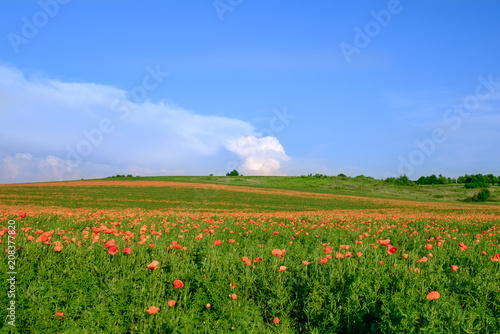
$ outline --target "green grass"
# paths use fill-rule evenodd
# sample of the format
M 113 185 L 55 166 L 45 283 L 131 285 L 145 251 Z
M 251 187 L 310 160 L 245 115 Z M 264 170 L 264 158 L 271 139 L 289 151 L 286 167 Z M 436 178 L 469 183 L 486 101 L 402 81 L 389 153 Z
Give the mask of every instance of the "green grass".
M 328 195 L 338 191 L 322 187 L 338 181 L 342 188 L 351 183 L 363 188 L 374 182 L 387 189 L 398 188 L 375 180 L 343 180 L 260 177 L 163 177 L 106 179 L 100 186 L 87 180 L 78 186 L 63 182 L 63 186 L 11 185 L 0 187 L 0 228 L 16 225 L 16 327 L 9 326 L 6 307 L 0 307 L 0 315 L 4 320 L 0 333 L 500 333 L 500 261 L 492 261 L 500 251 L 500 211 L 498 206 L 442 201 L 453 186 L 433 186 L 432 202 L 404 200 L 394 191 L 394 199 L 378 199 L 375 192 L 362 197 Z M 167 187 L 152 183 L 131 184 L 143 180 L 244 185 L 239 188 L 176 185 Z M 398 250 L 392 255 L 379 242 L 387 238 Z M 104 246 L 112 238 L 119 250 L 112 256 Z M 12 269 L 5 253 L 0 271 L 6 273 Z M 331 259 L 321 265 L 327 244 L 332 246 Z M 52 233 L 48 243 L 36 242 L 42 233 Z M 432 291 L 438 291 L 442 297 L 429 302 L 426 297 Z M 273 249 L 287 250 L 282 260 L 271 253 Z M 6 249 L 8 245 L 8 233 L 1 232 L 0 239 Z M 155 271 L 146 267 L 154 259 L 161 263 Z M 10 298 L 0 293 L 0 305 L 8 305 Z M 153 305 L 161 309 L 151 316 L 145 311 Z M 173 289 L 174 280 L 183 280 L 184 288 Z M 7 280 L 1 280 L 0 289 L 6 292 L 9 288 Z M 115 180 L 130 181 L 130 186 L 119 185 Z M 360 195 L 344 187 L 343 194 Z M 253 262 L 246 266 L 241 257 L 247 257 Z M 64 246 L 58 253 L 54 249 L 59 242 Z M 132 249 L 131 255 L 122 253 L 127 246 Z M 459 249 L 459 241 L 468 246 L 467 250 Z M 62 320 L 55 316 L 55 312 L 64 312 Z M 169 300 L 176 300 L 174 308 L 168 305 Z M 455 189 L 463 196 L 467 189 Z M 450 265 L 456 265 L 460 268 L 454 272 Z M 425 255 L 427 262 L 418 263 Z M 438 239 L 446 242 L 438 247 Z M 336 259 L 337 251 L 344 257 Z M 280 324 L 272 322 L 277 316 Z M 350 245 L 347 251 L 341 245 Z
M 428 185 L 410 186 L 401 186 L 388 183 L 384 181 L 367 177 L 340 177 L 334 176 L 322 178 L 293 176 L 246 176 L 242 177 L 208 176 L 163 176 L 159 177 L 110 178 L 106 180 L 135 181 L 143 180 L 156 181 L 188 182 L 244 186 L 283 189 L 312 192 L 325 193 L 366 197 L 420 201 L 461 202 L 477 193 L 478 189 L 465 189 L 463 184 Z M 500 205 L 500 186 L 496 185 L 490 188 L 491 196 L 487 203 L 493 205 Z
M 166 187 L 130 187 L 112 186 L 109 180 L 110 186 L 86 187 L 75 187 L 71 186 L 59 187 L 45 187 L 41 186 L 21 187 L 0 187 L 0 196 L 2 196 L 2 203 L 8 205 L 29 205 L 34 204 L 49 207 L 54 206 L 74 208 L 90 207 L 94 209 L 123 208 L 132 208 L 150 210 L 177 210 L 185 211 L 189 210 L 204 211 L 252 211 L 264 212 L 287 211 L 310 211 L 340 209 L 373 209 L 395 207 L 389 203 L 375 203 L 362 199 L 354 200 L 347 198 L 339 198 L 331 199 L 290 196 L 272 193 L 260 194 L 222 189 L 207 189 L 180 187 L 176 188 Z

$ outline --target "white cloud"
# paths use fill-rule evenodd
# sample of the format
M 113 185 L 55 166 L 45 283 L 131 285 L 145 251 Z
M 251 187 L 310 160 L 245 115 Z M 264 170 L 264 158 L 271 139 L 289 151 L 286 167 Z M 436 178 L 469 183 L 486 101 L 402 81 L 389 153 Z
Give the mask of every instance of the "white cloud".
M 122 175 L 144 176 L 181 175 L 183 171 L 160 169 L 156 170 L 148 168 L 133 165 L 120 168 L 114 166 L 84 162 L 77 168 L 72 168 L 63 160 L 53 156 L 49 156 L 45 158 L 34 157 L 28 153 L 19 153 L 13 156 L 6 156 L 0 165 L 0 183 L 19 183 L 68 180 L 89 179 L 100 178 L 119 174 Z
M 0 183 L 17 183 L 35 181 L 45 181 L 58 180 L 58 173 L 65 173 L 67 176 L 75 178 L 78 176 L 75 171 L 70 168 L 65 169 L 64 161 L 54 156 L 49 156 L 44 159 L 34 157 L 28 153 L 19 153 L 13 156 L 6 156 L 0 166 Z
M 256 175 L 281 175 L 280 168 L 280 162 L 290 160 L 277 138 L 268 136 L 263 138 L 258 138 L 254 136 L 246 136 L 228 140 L 225 145 L 228 150 L 235 153 L 243 159 L 242 170 L 243 174 Z
M 40 75 L 30 76 L 11 66 L 0 63 L 0 122 L 3 128 L 0 134 L 0 157 L 3 161 L 0 167 L 0 182 L 13 182 L 61 180 L 108 176 L 132 170 L 141 175 L 188 174 L 208 174 L 229 162 L 224 160 L 216 166 L 217 157 L 226 156 L 225 149 L 242 159 L 243 169 L 247 174 L 274 175 L 280 174 L 280 162 L 290 160 L 276 137 L 260 138 L 252 124 L 235 118 L 199 114 L 164 101 L 153 103 L 147 97 L 139 102 L 135 101 L 128 92 L 115 87 L 91 83 L 65 82 L 58 79 L 49 79 Z

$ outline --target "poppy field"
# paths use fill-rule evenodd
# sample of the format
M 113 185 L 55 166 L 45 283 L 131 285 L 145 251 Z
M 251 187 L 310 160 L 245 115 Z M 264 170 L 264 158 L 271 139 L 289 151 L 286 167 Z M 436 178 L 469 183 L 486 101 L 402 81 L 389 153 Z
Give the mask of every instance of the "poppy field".
M 6 251 L 0 266 L 5 278 L 1 281 L 0 314 L 4 320 L 0 332 L 11 333 L 401 333 L 500 333 L 500 208 L 495 206 L 368 199 L 345 196 L 218 187 L 212 196 L 196 185 L 116 186 L 89 184 L 0 186 L 0 241 Z M 15 326 L 10 325 L 8 305 L 12 299 L 6 292 L 11 291 L 9 255 L 15 255 Z M 45 193 L 44 202 L 38 199 Z

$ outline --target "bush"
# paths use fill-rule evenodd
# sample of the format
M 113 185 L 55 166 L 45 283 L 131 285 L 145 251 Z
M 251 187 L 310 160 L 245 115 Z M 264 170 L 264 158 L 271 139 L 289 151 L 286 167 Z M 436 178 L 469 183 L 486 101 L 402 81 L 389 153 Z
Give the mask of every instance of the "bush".
M 465 201 L 474 202 L 485 202 L 490 196 L 490 191 L 487 189 L 483 188 L 476 194 L 470 198 Z
M 465 183 L 464 186 L 467 189 L 483 188 L 487 188 L 491 185 L 480 181 L 476 181 L 476 182 L 469 183 Z

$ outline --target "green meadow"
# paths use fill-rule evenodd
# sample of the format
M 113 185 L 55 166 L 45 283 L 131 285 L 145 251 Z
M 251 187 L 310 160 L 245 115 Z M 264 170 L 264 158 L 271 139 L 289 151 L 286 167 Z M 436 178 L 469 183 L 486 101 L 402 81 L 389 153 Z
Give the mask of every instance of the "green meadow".
M 409 193 L 401 186 L 388 185 L 376 180 L 305 179 L 298 177 L 175 177 L 140 178 L 135 177 L 42 184 L 0 186 L 0 238 L 7 251 L 0 265 L 6 279 L 2 280 L 0 300 L 3 333 L 500 333 L 500 211 L 496 201 L 498 190 L 493 185 L 491 200 L 479 205 L 462 202 L 473 190 L 454 185 L 409 187 Z M 386 191 L 378 199 L 374 191 L 363 194 L 372 182 Z M 14 321 L 6 306 L 15 299 Z M 16 273 L 14 289 L 7 279 L 13 269 Z M 9 238 L 9 226 L 14 226 L 16 233 Z M 14 299 L 7 294 L 14 291 Z

